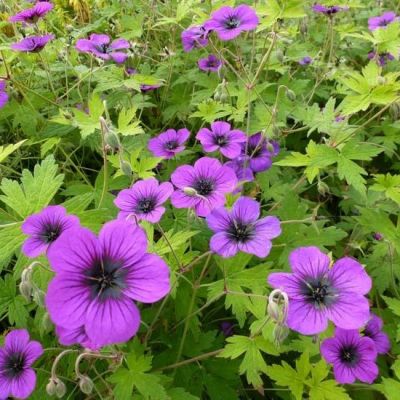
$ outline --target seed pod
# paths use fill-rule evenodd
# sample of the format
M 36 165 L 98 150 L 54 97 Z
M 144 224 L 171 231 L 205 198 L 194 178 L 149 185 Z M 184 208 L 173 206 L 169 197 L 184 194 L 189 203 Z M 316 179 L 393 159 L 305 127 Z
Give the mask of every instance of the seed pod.
M 81 376 L 79 383 L 80 390 L 85 394 L 89 394 L 92 393 L 93 389 L 93 381 L 87 376 Z

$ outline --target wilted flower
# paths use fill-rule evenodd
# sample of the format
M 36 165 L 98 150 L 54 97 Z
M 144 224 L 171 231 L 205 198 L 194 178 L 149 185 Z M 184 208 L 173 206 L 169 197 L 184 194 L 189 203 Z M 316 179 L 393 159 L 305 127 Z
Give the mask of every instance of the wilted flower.
M 208 32 L 204 26 L 194 26 L 184 30 L 181 34 L 182 44 L 185 52 L 189 52 L 196 48 L 200 48 L 205 47 L 208 43 Z
M 241 143 L 245 143 L 247 139 L 245 133 L 236 129 L 231 129 L 231 125 L 229 123 L 222 121 L 216 121 L 211 124 L 211 129 L 205 128 L 200 129 L 196 136 L 196 137 L 201 143 L 205 152 L 213 152 L 219 150 L 226 158 L 233 159 L 239 156 L 241 152 Z
M 76 216 L 67 214 L 65 208 L 57 205 L 58 206 L 48 206 L 38 213 L 30 216 L 26 219 L 21 228 L 24 233 L 31 236 L 24 242 L 22 249 L 23 253 L 28 257 L 34 258 L 46 252 L 51 244 L 53 244 L 59 237 L 62 233 L 72 228 L 79 226 L 79 220 Z
M 167 159 L 173 158 L 176 154 L 181 152 L 185 149 L 184 145 L 190 135 L 189 129 L 184 128 L 177 131 L 173 129 L 168 129 L 167 131 L 163 132 L 156 137 L 149 140 L 148 145 L 148 149 L 152 152 L 154 156 L 159 157 L 163 157 Z
M 241 32 L 255 30 L 259 22 L 259 19 L 254 9 L 247 5 L 240 5 L 240 6 L 233 8 L 229 6 L 224 6 L 215 11 L 211 15 L 211 19 L 206 22 L 205 26 L 207 30 L 211 30 L 216 32 L 220 40 L 226 41 L 231 40 L 239 36 Z
M 47 13 L 53 9 L 53 4 L 48 2 L 38 2 L 33 7 L 24 10 L 15 15 L 10 17 L 9 20 L 11 22 L 16 22 L 35 23 L 41 18 L 45 16 Z
M 299 62 L 299 64 L 304 66 L 307 65 L 311 64 L 313 60 L 310 56 L 306 56 L 302 58 Z
M 378 353 L 381 354 L 387 353 L 390 349 L 390 343 L 388 335 L 382 331 L 383 323 L 382 319 L 375 315 L 376 314 L 371 314 L 371 317 L 364 329 L 364 335 L 372 339 L 374 342 Z
M 14 50 L 22 52 L 29 52 L 36 53 L 41 51 L 46 45 L 49 41 L 53 40 L 55 36 L 52 34 L 48 34 L 43 36 L 30 36 L 23 39 L 19 42 L 12 44 L 11 47 Z
M 162 205 L 171 195 L 174 189 L 171 183 L 165 182 L 160 184 L 155 178 L 149 178 L 144 180 L 136 182 L 131 188 L 120 191 L 114 202 L 117 207 L 121 210 L 118 215 L 118 218 L 126 219 L 130 216 L 135 217 L 139 220 L 145 220 L 152 223 L 156 223 L 159 222 L 166 209 Z
M 109 36 L 104 34 L 91 34 L 89 39 L 79 39 L 76 44 L 76 49 L 81 52 L 93 54 L 95 56 L 104 60 L 108 60 L 112 59 L 117 63 L 124 63 L 128 56 L 123 50 L 128 49 L 130 46 L 128 41 L 121 38 L 117 39 L 110 43 L 111 40 Z
M 269 141 L 260 133 L 256 133 L 248 138 L 247 142 L 242 144 L 242 156 L 247 160 L 246 164 L 248 163 L 253 172 L 261 172 L 266 170 L 270 168 L 272 164 L 272 157 L 277 155 L 280 151 L 279 144 L 274 141 Z
M 154 303 L 166 295 L 170 291 L 169 268 L 158 255 L 146 253 L 147 243 L 146 233 L 139 227 L 125 220 L 115 220 L 105 224 L 97 237 L 86 228 L 76 228 L 64 233 L 48 251 L 49 262 L 56 274 L 49 284 L 46 299 L 46 305 L 51 319 L 57 326 L 72 331 L 82 327 L 92 347 L 98 347 L 127 341 L 135 335 L 140 325 L 140 313 L 133 300 L 145 303 Z
M 383 52 L 378 54 L 374 51 L 372 51 L 368 53 L 368 59 L 373 60 L 371 59 L 376 59 L 376 61 L 378 64 L 378 65 L 382 66 L 386 65 L 388 61 L 393 61 L 395 58 L 392 54 L 387 52 Z
M 218 72 L 222 65 L 224 63 L 214 55 L 212 54 L 211 53 L 208 57 L 204 58 L 198 60 L 198 64 L 199 68 L 200 69 L 207 72 Z
M 0 80 L 0 109 L 4 107 L 7 104 L 9 97 L 6 91 L 6 81 L 4 80 Z
M 312 8 L 314 12 L 320 13 L 324 14 L 328 16 L 331 16 L 341 11 L 349 10 L 348 9 L 347 7 L 335 6 L 326 6 L 319 4 L 315 4 Z
M 223 207 L 215 208 L 206 218 L 209 228 L 215 232 L 210 241 L 210 249 L 223 257 L 231 257 L 240 251 L 258 256 L 262 259 L 268 255 L 272 247 L 271 239 L 278 237 L 281 233 L 280 223 L 279 219 L 273 216 L 264 217 L 260 219 L 260 204 L 256 201 L 247 197 L 240 197 L 234 204 L 230 212 Z
M 326 339 L 321 343 L 321 352 L 326 361 L 333 364 L 333 371 L 335 379 L 339 384 L 349 384 L 354 383 L 357 378 L 362 382 L 371 384 L 376 378 L 378 374 L 378 368 L 375 361 L 377 357 L 377 351 L 374 342 L 370 338 L 361 336 L 357 330 L 348 330 L 336 328 L 334 337 Z
M 272 287 L 284 290 L 289 295 L 289 309 L 287 323 L 288 327 L 305 335 L 313 335 L 324 331 L 327 327 L 330 319 L 337 327 L 345 329 L 359 329 L 369 320 L 369 305 L 368 300 L 364 295 L 368 293 L 371 287 L 371 280 L 361 265 L 356 260 L 346 256 L 336 261 L 332 268 L 329 268 L 330 260 L 328 256 L 320 251 L 317 247 L 300 247 L 292 252 L 289 257 L 292 273 L 271 273 L 268 278 L 268 282 Z
M 194 166 L 184 165 L 177 168 L 171 175 L 171 180 L 177 189 L 171 196 L 171 202 L 174 207 L 179 208 L 193 208 L 198 216 L 205 217 L 215 208 L 225 205 L 225 193 L 231 193 L 235 188 L 237 183 L 237 179 L 234 172 L 231 168 L 224 166 L 216 159 L 207 157 L 203 157 L 196 161 Z
M 31 367 L 34 362 L 43 354 L 43 349 L 40 343 L 36 341 L 31 341 L 28 332 L 24 329 L 20 329 L 9 332 L 5 338 L 5 342 L 4 346 L 0 348 L 0 398 L 5 399 L 11 396 L 15 398 L 22 399 L 28 398 L 35 388 L 36 382 L 36 375 L 34 371 Z
M 395 12 L 390 11 L 384 13 L 380 16 L 378 16 L 372 17 L 368 19 L 368 28 L 372 31 L 381 28 L 383 28 L 392 23 L 399 18 L 396 17 L 396 16 Z

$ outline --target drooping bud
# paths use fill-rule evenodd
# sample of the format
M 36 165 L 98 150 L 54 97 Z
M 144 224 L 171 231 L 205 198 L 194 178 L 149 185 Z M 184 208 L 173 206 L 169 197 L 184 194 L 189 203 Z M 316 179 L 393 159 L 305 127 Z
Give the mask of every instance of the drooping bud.
M 113 151 L 117 151 L 119 150 L 121 146 L 117 133 L 111 130 L 109 130 L 104 133 L 104 139 L 105 145 L 110 147 Z
M 288 88 L 286 92 L 287 98 L 291 101 L 295 101 L 296 99 L 296 94 L 294 93 L 295 92 L 289 89 Z
M 286 321 L 288 312 L 289 302 L 288 297 L 286 293 L 279 289 L 274 289 L 270 294 L 268 300 L 268 305 L 267 310 L 268 314 L 278 325 L 280 324 L 284 325 Z
M 83 375 L 80 377 L 79 384 L 80 390 L 85 394 L 91 394 L 93 390 L 93 385 L 94 387 L 93 381 L 87 376 Z
M 330 193 L 329 186 L 322 181 L 320 179 L 317 184 L 317 189 L 319 193 L 323 196 Z
M 61 380 L 57 379 L 55 393 L 58 398 L 61 398 L 65 396 L 66 392 L 66 385 Z
M 273 333 L 274 340 L 277 345 L 278 345 L 282 344 L 284 340 L 285 340 L 289 333 L 289 329 L 284 325 L 279 324 L 275 326 Z
M 40 307 L 44 307 L 45 303 L 45 294 L 42 290 L 38 289 L 34 289 L 36 290 L 33 290 L 33 299 Z
M 21 281 L 21 283 L 19 285 L 19 289 L 20 293 L 27 301 L 31 301 L 32 294 L 33 288 L 31 283 L 27 281 Z
M 57 382 L 53 379 L 51 377 L 47 385 L 46 386 L 46 391 L 49 396 L 54 396 L 56 394 L 57 386 Z
M 46 311 L 43 316 L 41 320 L 41 325 L 42 329 L 46 332 L 51 330 L 52 326 L 52 322 L 51 321 L 48 313 Z
M 121 159 L 120 162 L 120 167 L 122 171 L 124 174 L 125 175 L 129 177 L 132 177 L 133 171 L 129 162 L 126 161 Z

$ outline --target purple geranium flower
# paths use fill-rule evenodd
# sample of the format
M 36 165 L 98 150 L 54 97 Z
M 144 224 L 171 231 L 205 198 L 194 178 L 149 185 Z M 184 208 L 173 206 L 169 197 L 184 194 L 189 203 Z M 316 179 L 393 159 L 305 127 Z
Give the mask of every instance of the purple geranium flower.
M 9 20 L 11 22 L 16 22 L 35 23 L 53 9 L 53 4 L 46 2 L 39 2 L 32 7 L 24 10 L 15 15 L 10 17 Z
M 0 348 L 0 398 L 3 399 L 10 397 L 21 399 L 25 399 L 29 397 L 35 388 L 36 382 L 36 376 L 34 371 L 31 367 L 34 362 L 43 354 L 43 349 L 40 343 L 36 341 L 31 341 L 28 332 L 24 329 L 14 330 L 7 334 L 4 346 Z
M 200 48 L 205 47 L 208 43 L 208 32 L 204 26 L 194 26 L 184 30 L 181 34 L 182 44 L 185 52 L 189 52 L 196 48 Z
M 274 141 L 269 141 L 260 133 L 256 133 L 248 138 L 247 142 L 242 144 L 242 156 L 248 161 L 246 161 L 254 173 L 255 172 L 261 172 L 266 170 L 270 168 L 272 164 L 272 157 L 277 155 L 280 151 L 279 144 Z
M 172 205 L 177 208 L 193 208 L 198 216 L 206 217 L 213 209 L 225 205 L 225 194 L 230 193 L 234 190 L 237 184 L 237 179 L 234 172 L 231 168 L 224 166 L 216 159 L 207 157 L 203 157 L 196 161 L 194 166 L 184 165 L 177 168 L 171 175 L 171 180 L 177 189 L 171 196 Z
M 246 142 L 247 138 L 244 132 L 234 129 L 232 130 L 229 123 L 221 121 L 216 121 L 211 124 L 211 129 L 205 128 L 200 129 L 196 136 L 196 137 L 201 143 L 205 152 L 213 152 L 219 150 L 226 158 L 233 159 L 239 156 L 241 152 L 241 143 Z
M 125 220 L 115 220 L 105 224 L 97 237 L 86 228 L 75 228 L 63 234 L 49 250 L 48 257 L 51 266 L 56 273 L 49 285 L 46 297 L 46 305 L 51 319 L 57 326 L 71 330 L 82 328 L 93 348 L 127 341 L 135 335 L 140 325 L 140 313 L 133 300 L 145 303 L 154 303 L 170 292 L 169 268 L 158 255 L 146 253 L 147 243 L 146 233 L 139 227 Z
M 224 165 L 230 168 L 235 172 L 238 182 L 237 188 L 233 191 L 233 194 L 240 193 L 243 188 L 243 184 L 246 182 L 250 182 L 254 180 L 254 176 L 253 172 L 246 161 L 243 157 L 239 157 L 235 159 L 227 162 Z
M 182 152 L 185 148 L 184 144 L 190 136 L 190 131 L 184 128 L 177 131 L 173 129 L 168 129 L 167 131 L 163 132 L 156 137 L 149 140 L 148 144 L 148 148 L 154 156 L 159 157 L 163 157 L 169 159 L 174 157 L 178 153 Z
M 306 56 L 302 58 L 299 62 L 299 64 L 304 66 L 307 65 L 311 64 L 313 60 L 310 56 Z
M 229 6 L 224 6 L 210 14 L 212 18 L 205 23 L 205 28 L 210 31 L 212 30 L 216 32 L 220 40 L 226 41 L 231 40 L 239 36 L 241 32 L 255 30 L 259 22 L 259 19 L 254 9 L 247 5 L 242 4 L 237 7 L 233 8 Z
M 114 201 L 114 204 L 121 210 L 118 215 L 118 218 L 126 219 L 130 216 L 136 217 L 139 220 L 145 220 L 152 223 L 156 223 L 159 222 L 166 209 L 162 205 L 171 195 L 174 189 L 171 183 L 165 182 L 160 184 L 155 178 L 149 178 L 144 180 L 136 182 L 131 188 L 122 190 L 118 195 Z
M 364 329 L 364 335 L 372 339 L 374 342 L 378 353 L 381 354 L 387 353 L 390 349 L 391 345 L 390 346 L 390 341 L 388 335 L 382 331 L 383 323 L 382 319 L 375 315 L 376 314 L 371 314 L 371 317 Z
M 79 220 L 76 216 L 67 214 L 65 208 L 57 205 L 58 206 L 48 206 L 38 213 L 30 216 L 26 219 L 22 226 L 22 232 L 30 236 L 24 243 L 22 247 L 23 253 L 28 257 L 34 258 L 46 252 L 50 246 L 59 238 L 62 233 L 72 228 L 79 226 Z
M 328 16 L 331 16 L 341 11 L 344 11 L 348 9 L 347 7 L 335 6 L 326 6 L 319 4 L 315 4 L 312 8 L 314 12 L 320 13 L 324 14 Z
M 0 109 L 4 107 L 8 101 L 9 97 L 6 91 L 6 81 L 4 80 L 0 80 Z
M 140 87 L 141 92 L 144 93 L 154 90 L 160 87 L 161 86 L 160 84 L 156 84 L 152 85 L 141 84 Z M 134 75 L 138 73 L 138 72 L 136 69 L 129 67 L 128 66 L 125 70 L 128 75 Z
M 292 252 L 289 257 L 292 273 L 273 273 L 269 275 L 268 282 L 272 287 L 281 289 L 286 292 L 289 298 L 289 309 L 287 321 L 288 327 L 303 334 L 308 335 L 318 334 L 326 329 L 330 319 L 337 327 L 345 329 L 359 329 L 369 320 L 369 305 L 368 300 L 364 295 L 368 293 L 371 287 L 371 280 L 361 265 L 356 260 L 346 256 L 336 261 L 332 268 L 330 268 L 330 258 L 316 247 L 300 247 Z
M 48 34 L 43 36 L 30 36 L 23 39 L 19 42 L 12 44 L 11 48 L 17 51 L 24 52 L 31 52 L 36 53 L 41 51 L 46 45 L 49 41 L 53 40 L 55 36 L 52 34 Z
M 272 247 L 271 239 L 278 237 L 281 233 L 280 222 L 278 218 L 270 216 L 259 219 L 260 215 L 260 204 L 256 201 L 248 197 L 240 197 L 234 204 L 231 211 L 227 211 L 224 207 L 216 208 L 207 216 L 206 220 L 209 228 L 215 232 L 210 241 L 210 249 L 214 252 L 225 258 L 233 256 L 241 251 L 263 258 L 268 255 Z
M 109 36 L 104 34 L 91 34 L 89 39 L 79 39 L 76 44 L 76 49 L 81 52 L 93 54 L 95 56 L 104 60 L 108 60 L 112 59 L 117 63 L 123 63 L 129 57 L 126 53 L 120 50 L 128 49 L 130 46 L 128 41 L 124 39 L 117 39 L 110 43 L 111 40 Z
M 375 362 L 377 355 L 377 351 L 374 342 L 369 338 L 360 336 L 358 330 L 348 330 L 336 328 L 334 337 L 326 339 L 321 343 L 321 353 L 327 362 L 333 364 L 333 370 L 336 381 L 341 384 L 351 384 L 357 379 L 363 382 L 371 384 L 376 378 L 378 374 L 378 368 Z
M 224 63 L 214 55 L 212 54 L 211 53 L 208 57 L 204 58 L 198 60 L 198 65 L 201 71 L 202 70 L 208 72 L 218 72 L 222 65 Z
M 381 66 L 383 66 L 387 64 L 387 62 L 392 61 L 396 58 L 392 55 L 393 54 L 387 52 L 383 52 L 378 54 L 374 51 L 372 51 L 368 53 L 368 59 L 373 60 L 371 59 L 376 59 L 377 64 Z
M 97 346 L 91 342 L 86 333 L 84 325 L 77 328 L 72 329 L 56 326 L 55 330 L 59 341 L 61 345 L 67 346 L 71 346 L 79 343 L 82 347 L 87 348 L 93 350 L 99 350 L 101 346 Z
M 384 13 L 380 16 L 378 16 L 372 17 L 368 19 L 368 28 L 372 31 L 381 28 L 383 28 L 392 23 L 397 19 L 395 12 L 390 11 Z

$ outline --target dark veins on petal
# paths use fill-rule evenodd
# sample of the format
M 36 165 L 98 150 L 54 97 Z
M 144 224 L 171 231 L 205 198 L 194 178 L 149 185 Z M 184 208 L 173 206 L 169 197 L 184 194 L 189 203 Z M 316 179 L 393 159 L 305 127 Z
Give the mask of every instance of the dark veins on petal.
M 18 377 L 23 371 L 25 367 L 25 354 L 22 352 L 13 352 L 15 353 L 8 354 L 5 359 L 4 364 L 2 369 L 6 375 L 7 376 L 11 378 Z
M 126 279 L 127 269 L 123 267 L 122 263 L 119 261 L 115 261 L 105 257 L 103 260 L 96 260 L 95 264 L 88 271 L 86 275 L 86 282 L 91 289 L 92 299 L 96 298 L 102 301 L 109 299 L 119 299 L 121 296 L 123 291 L 126 287 Z
M 62 224 L 59 222 L 55 223 L 47 223 L 44 225 L 42 233 L 40 235 L 41 239 L 46 243 L 51 243 L 55 241 L 60 235 L 62 232 Z
M 230 224 L 228 230 L 228 236 L 236 242 L 244 243 L 250 240 L 254 237 L 254 226 L 251 224 L 245 224 L 239 221 L 235 221 L 233 220 Z
M 138 201 L 136 206 L 135 208 L 135 212 L 145 214 L 152 212 L 155 209 L 157 202 L 155 197 L 150 197 L 148 198 L 143 198 Z
M 198 178 L 193 185 L 193 187 L 199 195 L 204 196 L 206 196 L 212 193 L 214 189 L 214 183 L 212 179 L 208 178 Z
M 354 366 L 358 362 L 359 358 L 359 354 L 356 346 L 350 344 L 350 345 L 343 346 L 340 350 L 339 356 L 341 361 L 346 364 L 350 366 Z
M 336 296 L 336 290 L 332 286 L 329 280 L 324 277 L 319 278 L 309 278 L 304 281 L 302 288 L 302 293 L 305 297 L 307 302 L 314 304 L 317 308 L 321 308 L 325 306 L 328 306 L 334 303 Z

